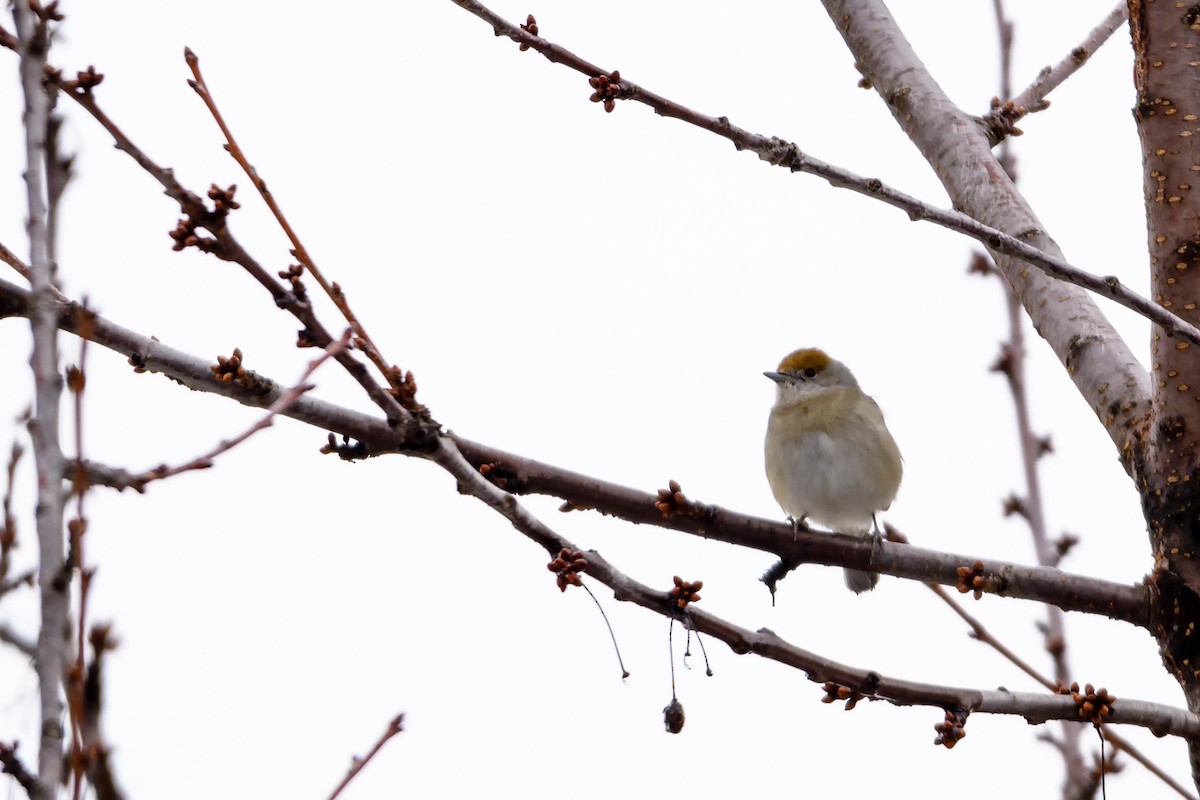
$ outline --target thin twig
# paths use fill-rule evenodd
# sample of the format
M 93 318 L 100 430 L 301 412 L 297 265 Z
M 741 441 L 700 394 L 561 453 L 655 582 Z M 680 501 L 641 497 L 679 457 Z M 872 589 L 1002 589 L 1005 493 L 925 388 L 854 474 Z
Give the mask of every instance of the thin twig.
M 1032 83 L 1018 95 L 992 108 L 983 118 L 988 128 L 990 141 L 995 145 L 1008 133 L 1016 132 L 1011 128 L 1015 123 L 1028 114 L 1045 110 L 1051 104 L 1044 98 L 1082 67 L 1090 58 L 1128 19 L 1128 7 L 1125 0 L 1121 0 L 1105 19 L 1089 32 L 1086 38 L 1056 65 L 1044 67 Z M 1000 98 L 1008 98 L 1011 90 L 1006 87 L 1001 93 Z
M 1051 691 L 1056 690 L 1056 683 L 1045 677 L 1027 662 L 1016 654 L 999 640 L 976 618 L 967 612 L 958 601 L 951 596 L 942 586 L 935 584 L 925 584 L 961 618 L 970 626 L 974 638 L 991 647 L 1036 681 Z
M 728 139 L 740 150 L 750 150 L 772 165 L 821 177 L 832 185 L 874 198 L 906 212 L 912 221 L 927 221 L 975 239 L 993 251 L 1019 259 L 1039 269 L 1047 275 L 1104 296 L 1158 324 L 1167 336 L 1175 336 L 1200 345 L 1200 328 L 1124 286 L 1117 277 L 1091 274 L 1044 252 L 1014 236 L 989 226 L 958 211 L 938 208 L 888 186 L 878 179 L 866 178 L 806 154 L 795 144 L 780 138 L 755 134 L 733 125 L 728 118 L 705 115 L 647 90 L 621 76 L 618 99 L 637 101 L 650 107 L 661 116 L 677 119 Z M 450 0 L 489 23 L 497 34 L 527 45 L 554 63 L 560 63 L 590 77 L 610 74 L 562 47 L 522 30 L 474 0 Z
M 0 244 L 0 261 L 3 261 L 13 267 L 21 276 L 27 280 L 30 278 L 28 266 L 23 261 L 4 245 Z
M 18 743 L 14 741 L 12 745 L 0 743 L 0 773 L 12 775 L 19 785 L 23 787 L 32 800 L 49 800 L 53 795 L 49 788 L 36 775 L 29 771 L 16 754 Z
M 346 787 L 361 771 L 391 738 L 403 731 L 404 714 L 398 714 L 391 722 L 379 739 L 365 757 L 361 758 L 355 757 L 349 770 L 344 778 L 329 796 L 329 800 L 335 800 Z
M 245 250 L 229 229 L 226 217 L 209 211 L 200 197 L 183 186 L 176 178 L 172 170 L 160 166 L 151 159 L 109 118 L 96 101 L 94 93 L 59 79 L 55 84 L 93 117 L 113 138 L 117 148 L 128 155 L 164 188 L 165 193 L 179 204 L 182 212 L 200 228 L 207 230 L 213 236 L 207 251 L 217 257 L 239 265 L 270 293 L 275 305 L 290 312 L 305 326 L 302 333 L 306 341 L 316 347 L 327 347 L 334 338 L 318 320 L 312 305 L 289 290 Z M 366 392 L 369 398 L 391 419 L 406 423 L 412 415 L 392 394 L 384 390 L 370 375 L 368 369 L 349 352 L 344 350 L 336 359 Z
M 101 733 L 101 719 L 103 708 L 103 677 L 106 653 L 116 648 L 116 641 L 111 632 L 110 626 L 97 624 L 92 629 L 88 638 L 94 655 L 88 666 L 84 683 L 82 710 L 83 766 L 97 800 L 123 800 L 123 794 L 117 784 L 110 756 L 110 750 Z
M 1026 352 L 1024 336 L 1025 314 L 1014 289 L 997 270 L 1004 292 L 1009 324 L 1009 341 L 994 369 L 1005 375 L 1014 406 L 1026 491 L 1022 507 L 1033 541 L 1036 559 L 1041 566 L 1057 567 L 1059 560 L 1046 532 L 1045 513 L 1039 474 L 1039 461 L 1044 452 L 1033 430 L 1026 386 Z M 1071 675 L 1066 654 L 1067 643 L 1063 611 L 1053 606 L 1046 606 L 1045 648 L 1052 658 L 1056 685 L 1070 685 Z M 1063 739 L 1059 751 L 1063 758 L 1068 785 L 1083 786 L 1090 774 L 1084 759 L 1080 726 L 1064 722 L 1061 726 Z M 1011 91 L 1011 74 L 1013 39 L 1013 23 L 1006 18 L 1002 0 L 994 0 L 1001 55 L 1001 94 L 1006 97 Z M 997 159 L 1015 184 L 1017 179 L 1011 138 L 1004 138 Z
M 126 484 L 141 493 L 147 484 L 186 472 L 211 468 L 217 457 L 231 450 L 258 432 L 272 426 L 274 418 L 283 413 L 305 394 L 316 386 L 307 382 L 312 375 L 328 358 L 334 358 L 350 346 L 351 331 L 347 329 L 341 338 L 332 343 L 316 358 L 309 362 L 296 385 L 283 392 L 260 419 L 238 436 L 221 442 L 208 452 L 182 464 L 172 467 L 164 465 L 127 477 Z
M 395 391 L 405 408 L 419 414 L 425 409 L 408 397 L 405 375 L 398 367 L 390 366 L 353 310 L 342 288 L 336 283 L 330 283 L 319 269 L 275 198 L 275 194 L 266 188 L 266 182 L 250 162 L 223 117 L 200 69 L 200 60 L 191 48 L 184 48 L 184 57 L 194 79 L 187 82 L 205 104 L 226 140 L 226 149 L 252 183 L 292 244 L 292 254 L 316 281 L 334 303 L 354 332 L 356 348 L 362 350 Z
M 14 441 L 11 449 L 6 471 L 6 487 L 3 499 L 0 503 L 0 584 L 7 577 L 10 566 L 10 553 L 17 545 L 17 522 L 12 510 L 13 490 L 17 467 L 24 451 L 19 442 Z M 5 592 L 0 591 L 0 597 Z
M 88 525 L 84 507 L 88 484 L 82 471 L 84 431 L 83 396 L 86 383 L 86 360 L 90 329 L 90 314 L 85 300 L 80 315 L 80 325 L 85 334 L 79 337 L 79 363 L 67 370 L 67 386 L 73 398 L 75 451 L 72 486 L 75 505 L 75 517 L 68 522 L 71 560 L 80 578 L 77 628 L 76 660 L 66 679 L 69 716 L 71 721 L 71 763 L 74 800 L 81 800 L 86 776 L 85 767 L 83 722 L 84 718 L 85 633 L 87 629 L 87 614 L 91 582 L 94 572 L 86 563 L 84 540 Z
M 1197 800 L 1196 795 L 1184 787 L 1143 754 L 1123 737 L 1106 724 L 1101 726 L 1102 734 L 1116 749 L 1126 754 L 1162 781 L 1179 795 L 1190 800 Z

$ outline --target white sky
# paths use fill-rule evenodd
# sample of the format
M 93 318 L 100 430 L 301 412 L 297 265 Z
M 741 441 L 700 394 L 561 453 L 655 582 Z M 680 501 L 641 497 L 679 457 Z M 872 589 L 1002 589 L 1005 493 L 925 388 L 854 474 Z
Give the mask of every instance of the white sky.
M 195 191 L 236 182 L 243 189 L 233 231 L 272 270 L 287 266 L 286 242 L 222 146 L 218 130 L 185 82 L 184 45 L 194 49 L 228 121 L 326 274 L 341 284 L 387 358 L 416 373 L 422 400 L 456 433 L 651 492 L 676 478 L 691 498 L 781 519 L 762 472 L 761 439 L 774 387 L 760 374 L 795 346 L 818 345 L 849 364 L 882 406 L 907 462 L 904 485 L 887 518 L 923 546 L 1028 563 L 1034 558 L 1025 525 L 1000 516 L 1001 500 L 1022 483 L 1006 384 L 987 370 L 1007 333 L 1000 285 L 965 274 L 971 242 L 810 177 L 770 168 L 719 139 L 630 103 L 604 115 L 583 77 L 494 36 L 485 24 L 445 0 L 341 6 L 312 2 L 176 4 L 73 1 L 53 61 L 71 72 L 91 64 L 106 75 L 98 100 L 133 139 Z M 599 593 L 633 676 L 621 682 L 602 622 L 583 592 L 558 593 L 544 553 L 428 463 L 397 457 L 350 465 L 317 454 L 325 434 L 284 420 L 205 471 L 153 486 L 146 496 L 96 491 L 88 500 L 93 619 L 111 620 L 123 644 L 109 662 L 105 724 L 119 779 L 131 798 L 237 796 L 325 797 L 399 710 L 409 722 L 343 797 L 501 795 L 588 798 L 682 790 L 699 799 L 740 792 L 851 797 L 968 785 L 976 797 L 1054 796 L 1061 760 L 1021 719 L 974 715 L 953 752 L 931 746 L 940 711 L 865 704 L 846 714 L 800 674 L 709 641 L 714 678 L 697 668 L 677 673 L 688 725 L 679 737 L 663 733 L 660 712 L 670 699 L 665 619 Z M 874 93 L 857 89 L 852 59 L 817 3 L 543 2 L 536 8 L 503 0 L 490 7 L 513 21 L 535 12 L 544 36 L 656 92 L 759 133 L 781 135 L 817 156 L 945 206 L 945 195 Z M 250 368 L 290 384 L 312 354 L 292 347 L 297 326 L 240 270 L 200 254 L 169 251 L 178 208 L 83 114 L 66 103 L 67 139 L 80 175 L 63 204 L 61 281 L 113 320 L 200 356 L 243 350 Z M 703 608 L 842 661 L 900 677 L 972 687 L 1037 688 L 983 645 L 924 587 L 888 578 L 871 595 L 851 596 L 838 569 L 803 568 L 783 582 L 775 608 L 758 580 L 771 556 L 588 514 L 559 515 L 553 500 L 527 504 L 577 545 L 596 549 L 636 579 L 666 588 L 674 574 L 705 581 Z M 1072 263 L 1145 291 L 1147 274 L 1128 31 L 1123 30 L 1024 127 L 1017 146 L 1020 187 Z M 1068 570 L 1134 582 L 1151 567 L 1139 504 L 1110 443 L 1048 349 L 1029 332 L 1034 423 L 1055 440 L 1042 469 L 1051 531 L 1082 535 Z M 94 347 L 88 365 L 86 456 L 135 469 L 188 459 L 249 426 L 257 412 L 131 370 L 122 358 Z M 922 59 L 954 100 L 981 114 L 999 85 L 991 2 L 892 5 Z M 1182 704 L 1148 634 L 1074 613 L 1067 620 L 1074 674 L 1122 696 Z M 1061 4 L 1008 2 L 1017 24 L 1016 87 L 1068 52 L 1112 8 L 1108 0 Z M 9 53 L 0 93 L 0 241 L 25 251 L 17 60 Z M 28 762 L 37 753 L 34 674 L 12 650 L 0 648 L 0 741 L 19 737 Z M 1037 605 L 989 597 L 967 606 L 1011 646 L 1044 669 Z M 14 420 L 30 398 L 26 327 L 0 324 L 0 419 Z M 1187 784 L 1185 745 L 1126 729 L 1121 732 Z M 319 397 L 371 410 L 348 378 L 329 367 L 317 375 Z M 1126 797 L 1166 796 L 1164 786 L 1132 763 L 1109 787 Z M 35 558 L 30 464 L 20 475 L 22 567 Z M 0 616 L 33 636 L 37 605 L 32 592 L 4 598 Z M 1100 305 L 1142 354 L 1149 326 L 1104 300 Z M 25 433 L 11 422 L 0 447 Z

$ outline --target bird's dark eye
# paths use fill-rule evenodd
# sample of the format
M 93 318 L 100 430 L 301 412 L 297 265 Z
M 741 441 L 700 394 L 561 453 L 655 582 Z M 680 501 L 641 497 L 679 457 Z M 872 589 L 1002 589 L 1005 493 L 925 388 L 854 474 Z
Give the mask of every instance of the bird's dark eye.
M 810 367 L 811 368 L 806 368 L 803 372 L 804 376 L 811 379 L 816 376 L 817 372 L 815 369 Z

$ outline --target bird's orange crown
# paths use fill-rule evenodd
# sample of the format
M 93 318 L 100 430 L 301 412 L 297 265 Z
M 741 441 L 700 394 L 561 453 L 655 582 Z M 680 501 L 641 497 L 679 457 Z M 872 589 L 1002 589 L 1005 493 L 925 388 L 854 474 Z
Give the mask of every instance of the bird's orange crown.
M 788 355 L 780 362 L 778 371 L 782 373 L 800 373 L 810 368 L 820 372 L 826 369 L 831 362 L 830 357 L 820 349 L 812 348 L 797 349 Z

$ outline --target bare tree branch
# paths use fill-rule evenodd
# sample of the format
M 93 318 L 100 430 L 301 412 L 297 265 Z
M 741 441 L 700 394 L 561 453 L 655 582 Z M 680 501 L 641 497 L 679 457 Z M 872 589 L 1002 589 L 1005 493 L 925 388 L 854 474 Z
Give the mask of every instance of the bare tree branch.
M 973 237 L 1001 258 L 1002 271 L 1017 290 L 1026 309 L 1117 446 L 1129 470 L 1139 449 L 1130 438 L 1141 429 L 1149 415 L 1149 377 L 1088 295 L 1076 285 L 1106 295 L 1191 343 L 1200 330 L 1150 301 L 1126 290 L 1115 276 L 1097 277 L 1071 267 L 993 159 L 983 125 L 953 105 L 925 70 L 881 2 L 825 0 L 826 8 L 871 85 L 884 97 L 897 119 L 938 173 L 958 212 L 937 209 L 874 180 L 863 178 L 804 154 L 796 145 L 777 138 L 754 134 L 732 125 L 727 118 L 702 115 L 603 70 L 563 48 L 511 24 L 475 0 L 451 0 L 489 23 L 496 33 L 533 48 L 552 61 L 593 77 L 602 75 L 619 89 L 616 97 L 646 103 L 662 116 L 677 118 L 721 136 L 774 165 L 818 175 L 839 188 L 849 188 L 905 210 L 913 220 L 926 219 Z M 1047 296 L 1056 298 L 1053 304 L 1042 302 Z
M 993 145 L 998 144 L 1008 133 L 1020 133 L 1012 126 L 1026 115 L 1044 110 L 1051 104 L 1045 100 L 1046 96 L 1082 67 L 1090 58 L 1128 19 L 1128 8 L 1125 0 L 1121 0 L 1102 22 L 1092 29 L 1084 40 L 1053 67 L 1048 66 L 1042 69 L 1035 80 L 1018 95 L 1002 103 L 997 103 L 983 118 L 989 132 L 989 139 Z M 1007 98 L 1009 91 L 1002 91 L 1001 96 Z
M 477 470 L 488 465 L 491 481 L 501 483 L 512 494 L 546 494 L 566 501 L 564 508 L 590 508 L 634 522 L 649 524 L 766 551 L 781 557 L 786 570 L 806 562 L 878 571 L 915 580 L 962 587 L 962 569 L 978 580 L 980 592 L 1047 602 L 1068 610 L 1100 614 L 1144 627 L 1151 624 L 1145 586 L 1118 584 L 1041 567 L 1031 567 L 889 543 L 874 544 L 861 538 L 810 531 L 794 532 L 790 525 L 690 502 L 664 515 L 659 495 L 635 490 L 513 454 L 450 434 L 452 440 Z M 136 369 L 163 372 L 189 388 L 219 394 L 253 407 L 267 407 L 287 389 L 259 375 L 263 388 L 252 393 L 237 382 L 214 381 L 208 363 L 116 325 L 97 314 L 90 319 L 95 342 L 128 355 Z M 393 427 L 382 421 L 305 395 L 283 412 L 285 416 L 359 440 L 361 447 L 354 458 L 395 452 L 429 458 L 444 446 L 444 438 L 432 435 L 423 424 Z M 16 309 L 28 296 L 28 291 L 0 280 L 0 306 L 8 299 Z M 80 333 L 73 303 L 60 305 L 60 323 L 65 331 Z
M 113 138 L 117 148 L 128 155 L 164 188 L 166 194 L 177 202 L 185 217 L 175 232 L 178 247 L 193 246 L 245 269 L 271 296 L 275 306 L 288 311 L 305 326 L 301 334 L 304 344 L 325 348 L 335 339 L 319 321 L 306 295 L 293 282 L 291 290 L 281 282 L 286 275 L 277 278 L 248 253 L 228 228 L 228 214 L 239 206 L 233 199 L 236 186 L 224 189 L 214 186 L 208 191 L 214 207 L 210 210 L 202 198 L 182 185 L 171 170 L 161 167 L 146 155 L 100 108 L 92 90 L 103 76 L 90 72 L 81 72 L 76 80 L 70 81 L 55 76 L 54 85 L 69 96 L 103 126 Z M 349 352 L 343 350 L 336 359 L 360 385 L 375 404 L 391 419 L 406 421 L 413 415 L 372 378 L 366 367 Z M 195 235 L 197 229 L 208 231 L 211 236 L 203 238 Z
M 124 483 L 119 487 L 130 486 L 141 494 L 147 485 L 153 481 L 165 479 L 185 472 L 210 468 L 217 457 L 231 450 L 255 434 L 271 426 L 275 417 L 286 412 L 288 408 L 316 386 L 307 382 L 314 372 L 329 358 L 334 358 L 343 350 L 350 346 L 350 329 L 322 351 L 321 355 L 309 362 L 296 385 L 282 392 L 270 406 L 265 414 L 248 429 L 232 439 L 222 441 L 208 452 L 185 463 L 172 467 L 164 465 L 133 475 L 126 473 L 123 477 Z M 105 477 L 116 480 L 116 473 L 108 472 Z
M 53 793 L 48 786 L 26 768 L 16 754 L 17 745 L 15 741 L 12 745 L 0 743 L 0 772 L 12 775 L 19 785 L 25 789 L 31 800 L 51 800 Z
M 992 369 L 1005 377 L 1014 407 L 1025 485 L 1022 509 L 1032 537 L 1036 561 L 1042 566 L 1057 567 L 1061 558 L 1047 534 L 1038 463 L 1044 454 L 1041 442 L 1033 431 L 1026 387 L 1026 351 L 1024 335 L 1025 315 L 1016 294 L 996 268 L 990 273 L 999 276 L 1008 314 L 1009 338 Z M 1084 758 L 1079 727 L 1064 722 L 1059 750 L 1064 762 L 1063 800 L 1086 800 L 1095 794 L 1096 782 Z M 1053 606 L 1045 606 L 1046 622 L 1044 628 L 1045 649 L 1051 656 L 1057 686 L 1065 686 L 1072 680 L 1066 654 L 1067 644 L 1063 611 Z M 1000 96 L 1011 94 L 1011 68 L 1015 25 L 1006 17 L 1002 0 L 993 0 L 1000 43 L 1001 79 Z M 1015 185 L 1017 179 L 1011 138 L 1004 138 L 999 146 L 997 161 Z M 1012 132 L 1018 132 L 1011 117 L 1003 117 Z
M 389 723 L 387 728 L 374 745 L 367 755 L 361 758 L 355 757 L 349 770 L 344 778 L 329 796 L 329 800 L 335 800 L 341 793 L 392 737 L 403 731 L 404 714 L 400 714 Z
M 41 703 L 38 773 L 44 787 L 58 787 L 62 770 L 63 740 L 61 682 L 68 651 L 69 575 L 64 575 L 63 502 L 59 479 L 64 469 L 59 437 L 59 405 L 62 383 L 58 368 L 56 299 L 53 292 L 54 278 L 47 231 L 46 142 L 50 103 L 42 81 L 49 42 L 49 27 L 53 17 L 52 7 L 40 8 L 36 15 L 27 2 L 13 3 L 19 45 L 21 82 L 25 100 L 26 174 L 30 260 L 30 318 L 34 343 L 31 362 L 35 383 L 35 408 L 30 425 L 39 487 L 36 520 L 39 548 L 40 627 L 35 660 Z

